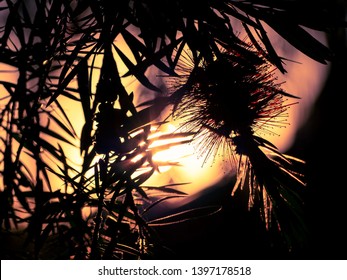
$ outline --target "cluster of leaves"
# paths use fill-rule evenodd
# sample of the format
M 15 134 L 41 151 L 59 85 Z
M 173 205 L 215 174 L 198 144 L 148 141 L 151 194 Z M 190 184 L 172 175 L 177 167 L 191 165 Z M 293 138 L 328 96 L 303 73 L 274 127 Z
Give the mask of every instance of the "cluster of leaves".
M 142 258 L 151 253 L 154 234 L 150 225 L 156 225 L 144 219 L 144 214 L 165 199 L 182 194 L 169 186 L 144 187 L 143 183 L 158 169 L 152 158 L 153 153 L 168 146 L 151 148 L 152 142 L 169 136 L 148 137 L 157 118 L 168 104 L 177 102 L 177 95 L 188 87 L 182 86 L 175 93 L 167 94 L 146 74 L 154 68 L 172 77 L 179 77 L 177 70 L 187 47 L 197 67 L 203 60 L 209 65 L 222 56 L 224 51 L 237 48 L 242 55 L 243 42 L 234 34 L 231 17 L 240 22 L 254 47 L 262 58 L 285 73 L 283 58 L 278 56 L 264 28 L 265 22 L 294 46 L 315 60 L 324 63 L 332 57 L 330 51 L 307 32 L 302 26 L 325 31 L 337 24 L 336 19 L 322 0 L 312 5 L 302 1 L 235 1 L 231 0 L 209 1 L 99 0 L 59 1 L 55 0 L 15 1 L 0 1 L 1 20 L 0 35 L 0 62 L 3 73 L 12 74 L 13 81 L 1 79 L 0 138 L 0 171 L 2 176 L 0 221 L 3 231 L 24 230 L 27 242 L 35 244 L 31 257 L 42 258 L 45 244 L 54 237 L 66 248 L 61 258 Z M 154 92 L 158 98 L 144 104 L 146 108 L 134 106 L 134 94 L 124 86 L 123 78 L 133 77 L 150 91 Z M 273 172 L 283 171 L 283 167 L 278 168 L 275 161 L 271 161 L 268 168 L 253 169 L 262 187 L 276 188 L 278 176 L 273 176 Z M 63 97 L 82 107 L 84 123 L 80 136 L 61 101 Z M 60 143 L 74 145 L 78 138 L 82 164 L 76 168 Z M 250 161 L 250 166 L 255 166 L 254 159 L 270 162 L 269 157 L 253 155 L 250 149 L 246 154 Z M 252 145 L 265 146 L 271 150 L 276 149 L 259 137 Z M 119 38 L 123 39 L 131 55 L 127 54 L 124 48 L 116 43 Z M 194 130 L 169 137 L 190 137 Z M 149 195 L 165 195 L 152 204 Z M 118 68 L 121 61 L 128 71 L 121 75 Z M 275 192 L 273 200 L 283 199 Z M 102 62 L 100 67 L 95 63 L 101 56 Z M 94 90 L 93 83 L 96 74 L 98 81 Z M 92 213 L 86 218 L 87 209 Z M 121 59 L 116 61 L 115 54 Z

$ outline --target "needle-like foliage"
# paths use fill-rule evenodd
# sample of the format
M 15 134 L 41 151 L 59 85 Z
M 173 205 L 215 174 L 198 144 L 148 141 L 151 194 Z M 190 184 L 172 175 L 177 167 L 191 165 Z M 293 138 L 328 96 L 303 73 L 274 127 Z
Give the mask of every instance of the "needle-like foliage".
M 157 256 L 164 247 L 154 228 L 160 225 L 172 224 L 217 213 L 221 208 L 214 206 L 194 209 L 151 220 L 146 219 L 146 215 L 164 201 L 186 195 L 171 185 L 149 187 L 144 184 L 158 169 L 159 164 L 176 165 L 169 160 L 163 163 L 154 161 L 153 154 L 173 146 L 198 141 L 201 153 L 209 157 L 220 150 L 235 165 L 237 172 L 234 193 L 239 186 L 249 186 L 249 207 L 257 207 L 268 228 L 275 221 L 279 231 L 291 240 L 294 229 L 303 224 L 297 191 L 302 187 L 300 172 L 294 171 L 293 158 L 282 154 L 270 143 L 257 134 L 285 122 L 287 107 L 294 102 L 291 94 L 283 91 L 273 75 L 274 67 L 285 73 L 285 58 L 279 56 L 265 30 L 270 27 L 301 52 L 321 63 L 327 63 L 333 55 L 329 49 L 310 34 L 307 28 L 328 32 L 335 27 L 343 24 L 335 14 L 335 6 L 326 1 L 269 1 L 205 0 L 201 1 L 107 0 L 59 1 L 61 0 L 15 1 L 8 0 L 0 2 L 0 145 L 1 203 L 0 220 L 3 236 L 18 234 L 24 239 L 23 246 L 28 255 L 16 255 L 7 248 L 7 258 L 139 259 Z M 182 132 L 166 136 L 151 136 L 152 128 L 162 124 L 161 113 L 169 106 L 173 106 L 173 115 L 184 120 Z M 154 97 L 138 106 L 135 92 L 126 81 L 129 77 L 136 81 Z M 233 26 L 236 21 L 247 34 L 247 42 L 237 36 Z M 167 139 L 177 139 L 173 144 L 165 144 L 153 147 L 153 141 Z M 70 153 L 71 148 L 79 149 L 80 162 Z M 76 107 L 82 112 L 78 117 L 71 115 Z M 76 124 L 77 118 L 82 120 L 82 127 Z M 150 75 L 160 71 L 161 77 Z M 167 88 L 161 84 L 166 78 Z

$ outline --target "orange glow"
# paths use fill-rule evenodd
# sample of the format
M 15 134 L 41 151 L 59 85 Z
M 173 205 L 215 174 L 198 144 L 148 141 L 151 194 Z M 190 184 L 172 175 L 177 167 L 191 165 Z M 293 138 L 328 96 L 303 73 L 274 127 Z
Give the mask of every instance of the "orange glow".
M 259 135 L 274 144 L 280 151 L 285 153 L 295 141 L 296 134 L 301 127 L 305 122 L 310 114 L 315 101 L 319 95 L 321 90 L 325 83 L 330 69 L 330 64 L 324 65 L 308 57 L 299 51 L 280 36 L 265 23 L 262 22 L 267 34 L 275 49 L 279 57 L 284 58 L 284 66 L 287 72 L 286 74 L 282 74 L 279 70 L 275 70 L 278 78 L 278 83 L 282 83 L 281 88 L 285 91 L 300 98 L 297 104 L 290 106 L 287 111 L 288 115 L 287 124 L 280 127 L 274 127 L 270 133 Z M 247 38 L 247 35 L 239 20 L 232 18 L 231 19 L 236 34 L 241 38 Z M 312 36 L 324 44 L 328 45 L 326 36 L 324 32 L 309 29 L 305 28 Z M 291 100 L 291 102 L 296 102 L 296 100 Z M 256 37 L 258 36 L 254 33 Z
M 211 157 L 207 159 L 200 156 L 195 150 L 194 141 L 187 143 L 170 146 L 170 148 L 156 153 L 153 156 L 154 162 L 161 164 L 165 164 L 159 166 L 159 172 L 155 172 L 145 183 L 146 186 L 160 186 L 168 184 L 183 184 L 190 183 L 187 185 L 183 185 L 178 189 L 189 194 L 193 194 L 203 189 L 213 185 L 220 181 L 225 176 L 230 176 L 232 168 L 229 163 L 226 164 L 222 155 L 220 155 L 215 158 Z M 168 133 L 179 132 L 179 131 L 173 122 L 163 127 L 160 132 L 156 132 L 155 135 L 167 134 Z M 180 138 L 174 138 L 166 140 L 155 141 L 151 147 L 159 146 L 169 143 L 177 143 L 184 139 Z M 178 163 L 178 165 L 172 164 L 165 165 L 166 162 L 173 163 Z
M 189 194 L 193 194 L 203 189 L 218 183 L 225 176 L 229 177 L 235 173 L 231 172 L 232 168 L 229 161 L 226 165 L 222 154 L 214 158 L 206 159 L 202 157 L 195 151 L 194 142 L 188 142 L 192 138 L 188 136 L 177 137 L 174 133 L 180 133 L 177 123 L 171 122 L 158 127 L 153 127 L 151 136 L 149 135 L 148 140 L 153 142 L 149 145 L 148 150 L 153 152 L 152 158 L 153 162 L 157 167 L 157 171 L 143 184 L 150 187 L 163 186 L 169 184 L 178 184 L 177 189 Z M 134 162 L 140 159 L 143 155 L 139 155 L 133 159 Z M 161 136 L 168 136 L 164 139 L 160 139 Z M 137 171 L 134 176 L 138 175 Z
M 287 43 L 272 31 L 269 31 L 279 55 L 300 63 L 287 62 L 286 68 L 289 73 L 285 75 L 279 74 L 279 82 L 284 80 L 283 89 L 292 94 L 302 97 L 298 105 L 292 106 L 289 110 L 288 127 L 275 128 L 271 134 L 261 136 L 271 141 L 282 151 L 287 150 L 295 138 L 295 134 L 309 115 L 309 111 L 326 79 L 329 67 L 321 64 L 308 58 Z M 179 188 L 183 191 L 192 194 L 217 183 L 227 176 L 232 176 L 234 172 L 230 162 L 225 160 L 224 156 L 221 152 L 216 158 L 210 157 L 207 161 L 196 152 L 194 143 L 188 144 L 176 144 L 163 151 L 157 152 L 153 155 L 153 159 L 159 166 L 158 171 L 144 183 L 148 186 L 158 186 L 175 183 L 190 183 Z M 81 168 L 82 159 L 79 148 L 79 138 L 85 121 L 82 112 L 82 108 L 80 102 L 72 101 L 62 95 L 58 99 L 75 129 L 77 135 L 76 139 L 68 138 L 73 142 L 73 146 L 66 144 L 55 139 L 56 143 L 51 145 L 61 145 L 69 162 L 73 162 L 78 172 Z M 144 88 L 132 77 L 122 78 L 123 83 L 129 93 L 134 92 L 136 104 L 145 99 L 150 99 L 154 96 L 153 92 Z M 0 65 L 1 79 L 15 83 L 19 74 L 12 72 L 18 69 L 8 69 L 6 65 Z M 102 59 L 102 55 L 96 56 L 92 79 L 92 92 L 94 92 L 98 81 Z M 123 39 L 119 36 L 116 41 L 117 46 L 133 61 L 132 55 Z M 160 128 L 160 133 L 170 133 L 176 130 L 178 126 L 174 122 Z M 165 142 L 154 142 L 150 147 L 151 149 L 164 144 L 178 142 L 183 139 L 174 138 Z M 120 75 L 126 74 L 127 69 L 115 52 Z M 63 183 L 56 180 L 55 175 L 51 174 L 54 186 L 62 189 Z M 149 69 L 152 80 L 155 85 L 155 78 L 158 84 L 160 79 L 154 77 L 155 70 Z M 7 103 L 4 96 L 0 96 L 0 107 Z M 324 35 L 316 32 L 315 35 L 325 41 Z M 71 86 L 76 87 L 75 80 Z M 42 135 L 46 139 L 50 138 L 46 135 Z M 13 71 L 7 74 L 5 70 Z M 51 121 L 52 129 L 55 124 Z M 1 89 L 0 93 L 6 91 Z M 155 137 L 154 133 L 151 137 Z
M 283 82 L 282 86 L 283 90 L 300 98 L 298 99 L 298 103 L 288 108 L 288 124 L 284 127 L 275 129 L 273 135 L 268 135 L 266 138 L 275 144 L 280 151 L 284 152 L 289 149 L 292 144 L 295 140 L 296 134 L 301 127 L 307 121 L 316 99 L 318 98 L 320 92 L 326 81 L 330 68 L 330 64 L 325 65 L 313 60 L 297 50 L 273 31 L 269 29 L 269 35 L 273 40 L 279 56 L 288 59 L 285 66 L 287 73 L 282 75 L 279 71 L 275 72 L 278 76 L 278 82 Z M 313 36 L 326 45 L 327 45 L 327 40 L 325 34 L 322 32 L 312 30 L 308 30 Z
M 163 173 L 169 170 L 175 163 L 179 164 L 183 158 L 191 156 L 193 152 L 190 145 L 184 144 L 180 144 L 180 141 L 189 141 L 188 137 L 174 137 L 170 139 L 158 140 L 154 140 L 152 144 L 148 146 L 150 150 L 151 149 L 169 144 L 170 146 L 166 149 L 158 151 L 154 153 L 152 158 L 155 162 L 159 164 L 159 172 Z M 169 124 L 163 126 L 160 130 L 149 136 L 149 140 L 150 140 L 157 136 L 161 136 L 167 134 L 174 133 L 177 129 L 173 124 L 169 123 Z

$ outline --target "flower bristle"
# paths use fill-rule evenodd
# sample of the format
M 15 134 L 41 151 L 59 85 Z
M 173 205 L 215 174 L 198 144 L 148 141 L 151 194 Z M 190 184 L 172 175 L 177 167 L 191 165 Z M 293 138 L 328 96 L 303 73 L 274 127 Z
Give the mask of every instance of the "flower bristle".
M 198 134 L 197 138 L 204 139 L 205 145 L 212 138 L 220 137 L 234 146 L 233 136 L 240 135 L 271 132 L 272 127 L 286 125 L 287 115 L 286 111 L 290 104 L 285 104 L 286 93 L 281 88 L 281 84 L 278 83 L 271 65 L 261 55 L 258 51 L 245 44 L 243 47 L 220 51 L 213 61 L 202 60 L 197 62 L 189 61 L 189 56 L 184 58 L 183 64 L 179 68 L 181 74 L 177 77 L 170 77 L 170 87 L 176 92 L 172 93 L 174 106 L 173 114 L 175 118 L 184 120 L 182 125 L 183 129 L 196 132 Z
M 201 156 L 205 156 L 205 163 L 209 157 L 221 156 L 229 159 L 237 171 L 236 176 L 236 181 L 232 194 L 240 187 L 242 188 L 248 181 L 249 201 L 249 207 L 256 205 L 260 207 L 260 213 L 267 227 L 270 227 L 272 219 L 276 219 L 276 211 L 285 205 L 290 207 L 289 203 L 282 203 L 283 198 L 292 179 L 296 182 L 301 183 L 297 175 L 291 168 L 291 162 L 284 157 L 272 143 L 259 136 L 264 134 L 271 133 L 272 128 L 286 126 L 288 115 L 287 110 L 294 102 L 288 103 L 289 98 L 296 98 L 282 90 L 281 85 L 277 80 L 273 66 L 258 51 L 247 44 L 243 43 L 236 47 L 228 50 L 222 49 L 211 61 L 201 58 L 197 61 L 189 60 L 192 56 L 187 56 L 178 68 L 181 72 L 178 76 L 170 78 L 171 98 L 173 105 L 172 115 L 176 119 L 181 120 L 181 130 L 195 133 L 195 140 L 197 151 Z M 279 158 L 276 162 L 272 157 L 273 153 Z

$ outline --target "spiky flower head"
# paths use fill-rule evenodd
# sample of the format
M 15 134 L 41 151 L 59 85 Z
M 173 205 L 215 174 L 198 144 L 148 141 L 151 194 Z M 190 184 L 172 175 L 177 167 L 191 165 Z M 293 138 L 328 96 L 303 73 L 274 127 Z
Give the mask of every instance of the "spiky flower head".
M 278 82 L 271 65 L 255 50 L 245 44 L 245 46 L 222 51 L 211 61 L 201 60 L 189 68 L 189 63 L 184 63 L 182 75 L 170 81 L 176 90 L 173 94 L 174 106 L 173 115 L 177 118 L 184 120 L 182 127 L 187 130 L 196 132 L 201 144 L 201 151 L 209 154 L 222 143 L 228 146 L 239 154 L 247 154 L 240 141 L 240 137 L 248 137 L 258 134 L 271 132 L 271 128 L 275 126 L 284 126 L 287 119 L 287 109 L 289 105 L 284 102 L 292 96 L 282 90 Z
M 199 153 L 206 157 L 215 156 L 221 151 L 223 157 L 231 158 L 237 172 L 236 181 L 233 193 L 241 184 L 241 188 L 248 180 L 249 196 L 249 206 L 260 205 L 261 215 L 269 228 L 271 220 L 271 215 L 275 214 L 278 223 L 278 216 L 275 212 L 284 214 L 283 208 L 287 209 L 296 198 L 291 189 L 293 182 L 301 184 L 297 174 L 291 170 L 291 162 L 287 156 L 280 153 L 275 146 L 265 139 L 263 135 L 270 132 L 274 126 L 285 126 L 287 121 L 287 109 L 291 105 L 288 100 L 296 97 L 283 91 L 272 66 L 259 52 L 246 43 L 242 42 L 230 49 L 226 49 L 216 54 L 213 59 L 189 59 L 180 65 L 181 75 L 171 78 L 169 86 L 173 91 L 171 95 L 173 105 L 173 115 L 182 121 L 182 129 L 190 132 L 194 132 Z M 298 205 L 295 201 L 292 205 Z

